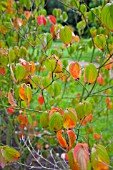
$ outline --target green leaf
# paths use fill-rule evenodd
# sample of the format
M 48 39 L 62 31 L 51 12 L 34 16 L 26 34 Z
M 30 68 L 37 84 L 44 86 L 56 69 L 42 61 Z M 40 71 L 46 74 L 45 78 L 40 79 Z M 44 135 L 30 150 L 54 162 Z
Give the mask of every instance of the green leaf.
M 108 165 L 110 164 L 110 161 L 107 151 L 104 146 L 103 146 L 99 144 L 98 144 L 95 146 L 97 154 L 102 162 L 103 162 Z
M 79 170 L 79 168 L 75 158 L 74 157 L 73 149 L 71 149 L 68 153 L 68 157 L 69 165 L 71 169 L 72 170 Z
M 97 48 L 101 50 L 104 50 L 106 46 L 106 40 L 105 35 L 101 34 L 99 35 L 97 35 L 94 39 L 94 43 L 96 47 Z
M 80 11 L 83 13 L 87 12 L 87 8 L 85 4 L 81 4 L 80 7 Z
M 113 32 L 113 3 L 107 3 L 103 8 L 101 14 L 101 18 L 102 22 L 106 29 L 111 30 L 109 31 Z
M 17 161 L 20 156 L 20 153 L 16 150 L 13 148 L 8 147 L 10 146 L 3 146 L 2 149 L 2 155 L 6 161 L 10 162 L 14 162 Z
M 61 29 L 60 34 L 60 40 L 65 44 L 67 44 L 71 43 L 72 39 L 72 33 L 68 26 L 65 26 L 65 27 Z
M 86 101 L 84 101 L 84 110 L 85 116 L 86 116 L 91 113 L 92 113 L 92 104 L 90 102 Z
M 9 57 L 10 61 L 14 61 L 16 58 L 16 57 L 15 53 L 13 49 L 10 49 L 9 52 Z
M 61 113 L 55 112 L 51 117 L 49 121 L 49 126 L 51 131 L 57 131 L 61 129 L 63 125 L 63 119 L 61 115 L 59 114 Z
M 40 117 L 40 123 L 43 128 L 47 128 L 49 125 L 49 113 L 42 113 Z
M 78 104 L 75 109 L 76 110 L 78 119 L 82 119 L 85 115 L 84 110 L 84 104 L 82 102 Z
M 62 14 L 62 18 L 63 22 L 66 22 L 68 20 L 68 16 L 66 12 L 63 12 Z
M 93 84 L 96 80 L 98 74 L 97 69 L 95 65 L 91 63 L 90 65 L 89 63 L 89 65 L 85 67 L 84 74 L 84 78 L 86 83 Z
M 19 64 L 16 64 L 15 72 L 16 80 L 20 82 L 21 81 L 22 81 L 26 73 L 26 71 L 22 65 L 18 63 Z
M 61 85 L 60 87 L 59 83 L 55 82 L 53 84 L 54 93 L 54 97 L 58 96 L 59 95 L 61 90 Z
M 27 55 L 27 49 L 23 46 L 21 46 L 19 53 L 20 57 L 25 58 Z

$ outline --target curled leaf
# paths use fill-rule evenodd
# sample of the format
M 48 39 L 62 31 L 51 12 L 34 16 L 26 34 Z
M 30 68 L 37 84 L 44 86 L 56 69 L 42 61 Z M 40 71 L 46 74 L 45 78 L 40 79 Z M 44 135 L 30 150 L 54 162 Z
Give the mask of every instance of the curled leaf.
M 76 138 L 76 134 L 71 130 L 67 130 L 66 132 L 68 135 L 69 142 L 68 143 L 69 149 L 68 147 L 69 151 L 75 143 Z
M 65 130 L 60 130 L 58 131 L 56 136 L 57 136 L 58 141 L 63 148 L 67 149 L 68 147 L 68 146 L 65 139 L 62 135 L 62 134 L 64 131 Z

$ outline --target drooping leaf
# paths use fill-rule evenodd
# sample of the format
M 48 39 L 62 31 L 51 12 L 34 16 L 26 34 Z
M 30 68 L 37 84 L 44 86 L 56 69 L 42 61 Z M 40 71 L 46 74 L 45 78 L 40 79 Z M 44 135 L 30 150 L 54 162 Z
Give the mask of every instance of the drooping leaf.
M 81 73 L 80 68 L 80 66 L 78 62 L 73 62 L 75 63 L 70 64 L 70 68 L 69 68 L 71 76 L 76 80 L 80 78 Z
M 60 33 L 60 37 L 61 41 L 65 44 L 67 44 L 71 43 L 72 39 L 72 33 L 68 26 L 65 26 L 65 27 L 61 29 Z

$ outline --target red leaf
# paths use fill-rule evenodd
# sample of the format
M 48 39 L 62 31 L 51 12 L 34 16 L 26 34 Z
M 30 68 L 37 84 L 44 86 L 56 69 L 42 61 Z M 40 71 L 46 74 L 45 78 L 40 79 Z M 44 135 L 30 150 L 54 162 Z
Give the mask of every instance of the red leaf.
M 6 73 L 5 68 L 3 67 L 1 68 L 0 69 L 0 74 L 4 76 Z
M 44 98 L 41 94 L 38 99 L 38 103 L 42 105 L 43 103 L 44 105 Z
M 43 15 L 41 15 L 37 17 L 37 23 L 40 25 L 46 25 L 47 22 L 45 16 Z
M 54 24 L 52 25 L 56 24 L 56 19 L 53 15 L 49 15 L 48 18 L 51 24 Z
M 80 65 L 76 62 L 75 62 L 71 64 L 70 67 L 70 73 L 72 77 L 76 80 L 80 78 L 81 73 L 80 69 Z
M 12 114 L 16 111 L 12 108 L 10 107 L 8 108 L 7 109 L 7 110 L 9 114 Z
M 98 84 L 101 85 L 104 83 L 104 80 L 102 76 L 99 76 L 97 79 Z
M 53 24 L 50 28 L 50 33 L 51 33 L 53 38 L 55 38 L 55 26 Z

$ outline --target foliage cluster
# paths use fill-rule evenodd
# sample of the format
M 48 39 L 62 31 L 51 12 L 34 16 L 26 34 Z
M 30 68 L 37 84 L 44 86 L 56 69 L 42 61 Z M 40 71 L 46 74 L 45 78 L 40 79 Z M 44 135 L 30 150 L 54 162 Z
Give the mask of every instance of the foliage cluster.
M 108 170 L 113 168 L 112 162 L 113 158 L 113 153 L 112 149 L 113 145 L 112 132 L 110 129 L 112 127 L 113 95 L 113 82 L 112 78 L 113 60 L 113 3 L 108 1 L 104 1 L 98 6 L 90 9 L 84 1 L 74 0 L 58 0 L 63 4 L 66 11 L 70 9 L 77 13 L 81 19 L 77 24 L 76 28 L 78 33 L 76 36 L 74 30 L 71 26 L 63 26 L 61 21 L 65 22 L 69 19 L 67 13 L 58 8 L 53 9 L 52 14 L 49 16 L 44 8 L 46 4 L 44 0 L 21 0 L 17 1 L 11 0 L 1 0 L 0 3 L 0 56 L 0 141 L 0 166 L 5 169 L 23 169 L 23 166 L 27 168 L 42 169 L 61 169 L 84 170 Z M 90 48 L 91 53 L 87 65 L 81 66 L 82 55 L 87 53 Z M 84 34 L 86 28 L 90 38 L 87 41 L 82 38 Z M 96 65 L 94 59 L 95 50 L 101 51 L 101 56 L 96 56 Z M 69 57 L 66 61 L 64 53 L 65 49 Z M 62 46 L 56 46 L 58 41 L 62 42 Z M 71 56 L 75 56 L 73 62 Z M 45 28 L 48 27 L 49 31 Z M 59 156 L 61 152 L 61 157 Z

